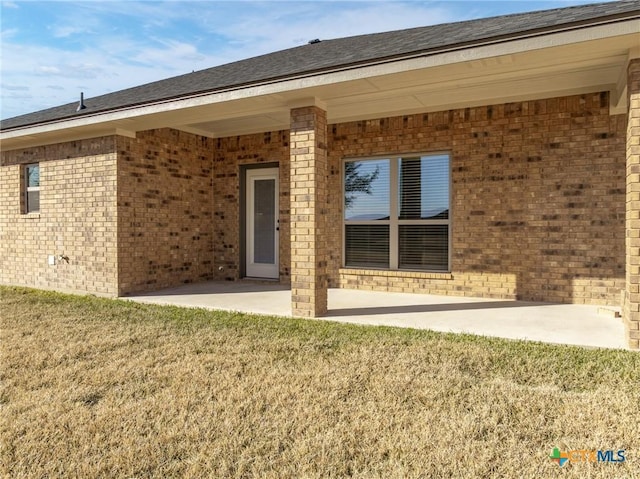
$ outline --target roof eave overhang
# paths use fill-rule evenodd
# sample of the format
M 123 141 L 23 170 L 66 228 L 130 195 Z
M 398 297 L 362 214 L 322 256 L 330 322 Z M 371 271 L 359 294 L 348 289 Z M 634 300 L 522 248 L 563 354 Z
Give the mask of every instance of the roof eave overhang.
M 597 25 L 581 25 L 572 29 L 465 46 L 357 65 L 205 93 L 102 112 L 1 131 L 0 138 L 4 150 L 112 134 L 134 136 L 136 131 L 165 126 L 179 127 L 208 136 L 216 136 L 215 131 L 197 128 L 207 120 L 207 112 L 225 110 L 224 105 L 234 105 L 230 118 L 239 118 L 277 109 L 286 109 L 306 98 L 312 97 L 321 98 L 334 85 L 354 85 L 376 79 L 391 79 L 416 72 L 441 71 L 461 65 L 482 64 L 496 58 L 508 59 L 516 55 L 522 56 L 534 52 L 545 52 L 551 56 L 564 47 L 624 38 L 623 46 L 629 44 L 624 61 L 640 56 L 640 19 L 635 17 Z M 626 109 L 626 62 L 617 78 L 607 79 L 606 84 L 581 85 L 573 90 L 577 92 L 589 88 L 604 88 L 611 92 L 612 113 L 623 113 Z M 521 99 L 535 98 L 534 94 L 523 89 Z M 491 79 L 489 68 L 475 73 Z M 348 118 L 344 114 L 333 118 L 333 121 L 344 121 Z M 383 88 L 393 89 L 378 85 L 376 95 L 384 94 Z M 483 99 L 480 95 L 468 104 L 482 103 Z M 508 77 L 508 65 L 500 70 L 503 76 Z M 331 104 L 329 100 L 329 118 L 332 122 Z M 553 88 L 543 94 L 553 96 Z M 565 88 L 557 94 L 569 93 Z M 438 105 L 438 108 L 446 109 L 446 105 Z M 218 120 L 225 120 L 224 112 Z M 428 110 L 428 105 L 417 105 Z M 576 68 L 568 64 L 565 69 Z M 492 102 L 488 96 L 486 105 Z M 386 81 L 385 86 L 394 83 Z

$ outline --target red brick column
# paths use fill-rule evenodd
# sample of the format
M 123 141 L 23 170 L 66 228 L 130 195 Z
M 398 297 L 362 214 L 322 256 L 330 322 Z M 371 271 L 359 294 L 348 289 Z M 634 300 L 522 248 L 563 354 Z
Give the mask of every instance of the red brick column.
M 632 59 L 628 66 L 628 85 L 629 103 L 626 148 L 626 286 L 624 302 L 624 318 L 628 343 L 631 349 L 640 349 L 640 59 Z
M 291 209 L 290 213 L 291 243 L 291 268 L 292 312 L 294 316 L 315 317 L 325 314 L 327 310 L 327 259 L 325 223 L 327 196 L 327 133 L 326 112 L 322 109 L 314 106 L 291 109 L 290 155 Z

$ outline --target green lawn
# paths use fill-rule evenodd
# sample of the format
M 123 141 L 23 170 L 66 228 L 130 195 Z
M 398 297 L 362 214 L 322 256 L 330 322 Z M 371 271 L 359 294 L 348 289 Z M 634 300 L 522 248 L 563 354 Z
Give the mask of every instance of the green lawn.
M 339 477 L 384 478 L 516 477 L 640 478 L 640 353 L 589 349 L 437 333 L 165 307 L 12 288 L 0 288 L 1 348 L 0 476 L 13 478 L 96 477 L 205 477 L 316 478 Z M 623 463 L 568 463 L 561 469 L 548 458 L 555 446 L 562 450 L 626 450 Z

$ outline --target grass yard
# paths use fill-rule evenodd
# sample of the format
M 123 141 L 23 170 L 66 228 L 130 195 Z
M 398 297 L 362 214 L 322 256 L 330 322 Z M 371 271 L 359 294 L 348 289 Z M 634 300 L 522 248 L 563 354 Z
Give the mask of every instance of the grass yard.
M 491 477 L 640 478 L 640 353 L 586 349 L 417 331 L 359 326 L 157 306 L 12 288 L 0 288 L 1 348 L 0 476 L 9 478 L 106 477 L 324 478 L 337 477 L 382 478 L 487 478 Z M 561 469 L 548 458 L 554 447 L 564 450 L 625 450 L 625 463 L 568 463 Z

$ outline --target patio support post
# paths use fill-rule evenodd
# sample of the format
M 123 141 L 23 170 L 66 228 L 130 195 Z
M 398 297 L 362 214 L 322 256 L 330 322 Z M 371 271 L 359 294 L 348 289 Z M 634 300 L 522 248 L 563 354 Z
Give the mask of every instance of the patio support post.
M 327 251 L 325 227 L 325 220 L 327 200 L 327 130 L 326 111 L 316 105 L 292 108 L 290 115 L 291 126 L 290 135 L 290 201 L 292 314 L 301 317 L 316 317 L 325 314 L 327 310 Z
M 640 58 L 630 60 L 627 71 L 628 105 L 628 118 L 626 144 L 626 284 L 623 303 L 623 314 L 629 347 L 633 349 L 640 349 Z

